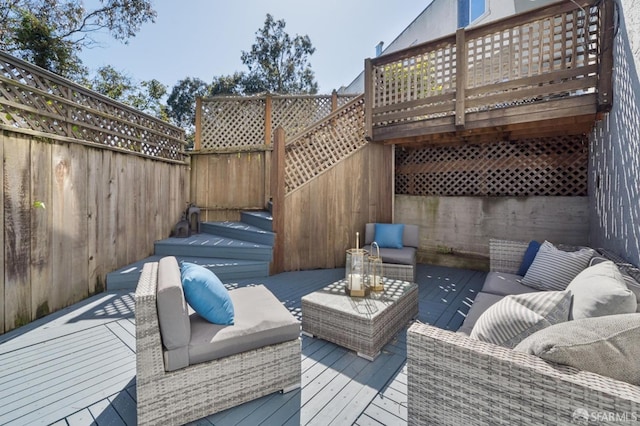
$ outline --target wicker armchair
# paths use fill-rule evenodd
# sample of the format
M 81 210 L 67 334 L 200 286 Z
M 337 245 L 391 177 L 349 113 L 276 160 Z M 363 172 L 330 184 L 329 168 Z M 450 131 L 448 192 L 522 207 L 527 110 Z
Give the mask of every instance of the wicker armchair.
M 408 397 L 408 424 L 468 425 L 559 424 L 630 424 L 640 419 L 640 387 L 576 368 L 548 363 L 538 357 L 469 338 L 462 334 L 444 330 L 425 324 L 415 323 L 408 329 L 407 342 Z M 517 269 L 528 244 L 504 241 L 491 240 L 491 269 L 511 273 Z
M 156 292 L 158 273 L 158 262 L 145 263 L 135 294 L 137 393 L 138 424 L 183 424 L 280 390 L 287 391 L 299 387 L 301 378 L 300 343 L 297 339 L 189 366 L 173 371 L 165 371 L 165 367 L 156 304 Z

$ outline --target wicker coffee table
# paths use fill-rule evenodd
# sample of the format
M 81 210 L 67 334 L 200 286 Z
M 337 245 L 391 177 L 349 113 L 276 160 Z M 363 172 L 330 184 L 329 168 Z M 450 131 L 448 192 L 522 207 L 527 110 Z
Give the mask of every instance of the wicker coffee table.
M 306 334 L 327 340 L 357 352 L 358 356 L 371 360 L 375 359 L 384 345 L 390 341 L 418 312 L 418 287 L 415 283 L 384 278 L 385 293 L 372 293 L 365 297 L 350 297 L 344 291 L 346 280 L 340 280 L 320 290 L 302 297 L 302 330 Z

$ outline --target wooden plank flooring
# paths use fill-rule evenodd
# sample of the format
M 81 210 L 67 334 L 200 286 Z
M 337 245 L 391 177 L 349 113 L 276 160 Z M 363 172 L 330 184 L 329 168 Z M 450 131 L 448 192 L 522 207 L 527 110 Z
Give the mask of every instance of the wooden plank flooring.
M 0 424 L 113 425 L 136 425 L 135 358 L 135 334 L 133 293 L 128 292 L 111 292 L 98 295 L 0 337 Z M 373 362 L 366 361 L 348 350 L 323 340 L 302 336 L 302 388 L 285 394 L 276 393 L 208 417 L 192 424 L 203 425 L 300 425 L 405 425 L 407 418 L 406 327 L 387 345 Z M 486 273 L 419 264 L 417 273 L 420 295 L 418 321 L 427 322 L 446 329 L 458 329 L 472 300 L 481 287 Z M 344 269 L 334 269 L 283 273 L 267 278 L 240 281 L 226 285 L 230 288 L 246 286 L 259 282 L 265 284 L 297 318 L 301 318 L 300 297 L 344 277 Z

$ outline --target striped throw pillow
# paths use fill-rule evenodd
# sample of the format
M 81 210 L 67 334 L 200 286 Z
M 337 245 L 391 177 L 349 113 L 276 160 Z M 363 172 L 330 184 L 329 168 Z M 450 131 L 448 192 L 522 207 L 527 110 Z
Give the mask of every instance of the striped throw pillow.
M 566 291 L 552 291 L 528 293 L 507 296 L 488 308 L 479 318 L 473 328 L 470 337 L 479 340 L 511 348 L 515 346 L 524 339 L 537 331 L 557 323 L 568 321 L 571 302 L 571 292 Z
M 525 285 L 540 290 L 549 290 L 560 291 L 565 290 L 571 281 L 582 271 L 589 265 L 589 261 L 596 252 L 588 247 L 574 252 L 569 252 L 557 249 L 552 243 L 545 241 L 541 246 L 532 263 L 521 282 Z

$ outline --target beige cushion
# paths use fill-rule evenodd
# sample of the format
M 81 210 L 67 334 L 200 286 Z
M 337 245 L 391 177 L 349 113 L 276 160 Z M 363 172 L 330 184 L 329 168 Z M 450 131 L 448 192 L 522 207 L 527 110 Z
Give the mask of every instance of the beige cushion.
M 627 286 L 622 275 L 616 265 L 611 261 L 603 261 L 587 268 L 575 277 L 566 289 L 572 292 L 573 300 L 569 319 L 575 319 L 636 312 L 637 306 L 636 296 Z
M 504 296 L 514 294 L 518 294 L 535 292 L 541 290 L 534 289 L 522 284 L 521 281 L 522 277 L 519 275 L 501 272 L 489 272 L 482 287 L 482 292 Z
M 519 294 L 507 296 L 487 309 L 477 321 L 470 335 L 471 338 L 511 348 L 515 346 L 525 338 L 539 330 L 560 322 L 567 321 L 571 302 L 571 292 L 566 291 L 551 291 Z
M 210 323 L 196 314 L 191 314 L 191 327 L 192 333 L 189 345 L 189 361 L 191 365 L 279 343 L 299 338 L 300 324 L 280 301 L 263 285 L 245 287 L 229 291 L 235 312 L 234 325 L 219 325 Z
M 635 313 L 579 319 L 557 324 L 544 329 L 530 336 L 518 344 L 514 350 L 535 355 L 552 362 L 571 366 L 583 370 L 592 372 L 636 385 L 640 385 L 640 314 Z
M 560 291 L 565 290 L 571 281 L 583 270 L 587 267 L 591 258 L 596 252 L 588 247 L 577 251 L 572 252 L 562 251 L 546 240 L 541 246 L 536 255 L 531 265 L 522 280 L 522 284 L 541 290 L 549 290 Z

